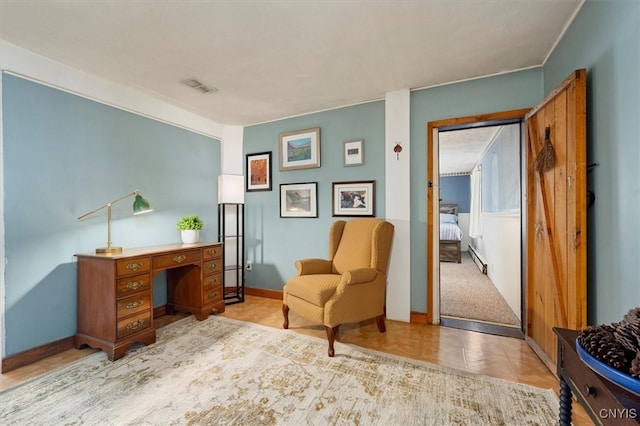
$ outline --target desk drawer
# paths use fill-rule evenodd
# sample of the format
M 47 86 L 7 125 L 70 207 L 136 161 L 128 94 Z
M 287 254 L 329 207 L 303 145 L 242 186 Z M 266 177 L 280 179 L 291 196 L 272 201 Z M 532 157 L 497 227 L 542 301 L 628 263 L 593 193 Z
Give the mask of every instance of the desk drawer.
M 202 250 L 203 254 L 203 259 L 221 258 L 222 256 L 222 245 L 214 245 L 216 246 L 207 247 Z
M 577 390 L 588 404 L 593 413 L 602 420 L 606 424 L 610 424 L 599 415 L 601 410 L 618 409 L 624 408 L 604 384 L 603 379 L 591 370 L 584 364 L 575 351 L 564 348 L 564 361 L 562 366 L 574 384 Z M 620 425 L 625 423 L 616 423 Z
M 188 264 L 192 264 L 201 260 L 201 251 L 196 249 L 197 250 L 181 251 L 176 253 L 154 257 L 153 262 L 153 269 L 163 269 L 175 267 Z
M 219 285 L 215 287 L 207 287 L 203 292 L 203 307 L 208 305 L 222 302 L 223 296 L 222 286 Z
M 203 280 L 203 285 L 204 291 L 208 291 L 209 290 L 213 287 L 220 286 L 222 286 L 222 275 L 221 273 L 217 273 L 215 274 L 209 275 L 204 277 Z
M 221 272 L 223 267 L 222 263 L 222 259 L 214 259 L 216 260 L 211 260 L 203 262 L 203 263 L 202 269 L 203 275 L 205 275 L 217 272 Z
M 117 301 L 117 318 L 120 319 L 137 313 L 143 311 L 151 309 L 151 298 L 149 293 L 144 294 L 144 293 L 121 299 Z
M 143 257 L 145 258 L 126 259 L 117 261 L 116 267 L 117 275 L 120 276 L 128 275 L 136 273 L 146 272 L 150 270 L 151 262 L 149 257 Z
M 119 279 L 117 281 L 117 286 L 116 297 L 119 298 L 135 293 L 145 291 L 149 291 L 151 286 L 150 281 L 150 277 L 148 273 L 144 275 L 140 275 Z
M 124 319 L 118 320 L 117 325 L 117 336 L 119 340 L 127 336 L 143 330 L 149 328 L 151 324 L 151 311 L 150 310 L 141 313 L 132 317 L 128 317 Z

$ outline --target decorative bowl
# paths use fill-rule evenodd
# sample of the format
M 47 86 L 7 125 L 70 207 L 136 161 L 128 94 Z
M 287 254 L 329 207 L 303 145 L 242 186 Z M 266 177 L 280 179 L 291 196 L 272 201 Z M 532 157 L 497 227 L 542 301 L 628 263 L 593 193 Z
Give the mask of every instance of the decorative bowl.
M 576 339 L 576 349 L 579 356 L 584 363 L 595 372 L 620 387 L 640 397 L 640 380 L 634 378 L 606 364 L 589 354 L 580 344 Z

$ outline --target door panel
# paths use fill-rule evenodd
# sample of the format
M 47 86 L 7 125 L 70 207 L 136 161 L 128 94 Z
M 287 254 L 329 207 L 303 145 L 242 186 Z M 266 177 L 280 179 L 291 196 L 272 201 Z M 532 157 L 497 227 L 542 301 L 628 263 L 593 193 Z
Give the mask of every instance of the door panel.
M 586 326 L 586 112 L 586 70 L 577 70 L 526 116 L 527 211 L 526 244 L 527 327 L 525 332 L 528 340 L 551 369 L 555 368 L 556 342 L 552 328 L 559 327 L 581 329 Z M 536 167 L 536 159 L 545 149 L 545 141 L 547 134 L 556 160 L 545 168 Z

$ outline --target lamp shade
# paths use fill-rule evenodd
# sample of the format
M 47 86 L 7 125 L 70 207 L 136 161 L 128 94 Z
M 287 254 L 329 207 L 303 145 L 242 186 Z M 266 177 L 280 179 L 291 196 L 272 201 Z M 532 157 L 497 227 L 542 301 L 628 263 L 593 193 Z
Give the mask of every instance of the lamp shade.
M 244 175 L 239 175 L 223 174 L 218 177 L 218 204 L 244 204 Z
M 133 214 L 136 215 L 151 212 L 152 210 L 148 201 L 141 196 L 140 194 L 136 194 L 135 199 L 133 203 Z

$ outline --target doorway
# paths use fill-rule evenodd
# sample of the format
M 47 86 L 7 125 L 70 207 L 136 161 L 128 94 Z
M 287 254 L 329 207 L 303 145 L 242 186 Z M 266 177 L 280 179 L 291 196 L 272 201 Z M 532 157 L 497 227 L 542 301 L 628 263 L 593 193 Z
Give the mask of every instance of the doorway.
M 441 189 L 439 143 L 441 136 L 446 137 L 446 133 L 463 130 L 494 127 L 492 139 L 507 126 L 515 126 L 518 136 L 516 145 L 519 149 L 522 144 L 522 123 L 528 108 L 489 114 L 435 121 L 428 123 L 427 133 L 428 143 L 427 172 L 428 185 L 427 196 L 427 244 L 428 248 L 427 263 L 427 304 L 428 308 L 427 321 L 431 323 L 453 326 L 479 331 L 523 337 L 522 327 L 523 321 L 522 275 L 520 271 L 517 275 L 518 299 L 514 310 L 519 324 L 506 328 L 499 324 L 494 324 L 489 321 L 477 321 L 444 315 L 441 310 L 441 274 L 452 266 L 447 262 L 440 262 L 441 256 L 446 260 L 452 250 L 456 252 L 455 243 L 440 238 L 441 203 L 445 208 L 452 204 L 461 204 L 442 199 Z M 489 274 L 492 263 L 483 258 L 482 254 L 473 258 L 467 247 L 479 247 L 478 242 L 470 238 L 468 228 L 466 241 L 460 240 L 459 264 L 473 264 L 482 275 L 483 264 Z M 471 212 L 447 212 L 458 216 L 457 220 L 465 226 L 471 226 Z M 516 234 L 520 238 L 515 244 L 522 245 L 522 220 L 517 218 Z M 493 178 L 493 190 L 500 193 L 499 176 L 492 172 L 488 174 Z M 517 195 L 515 203 L 520 211 L 523 199 Z M 515 260 L 522 270 L 522 260 L 519 255 Z M 517 175 L 521 167 L 521 160 L 517 160 Z M 515 184 L 519 190 L 523 188 L 519 179 Z M 511 265 L 514 261 L 511 253 L 508 258 Z M 489 202 L 494 203 L 498 198 L 489 198 Z M 488 189 L 492 188 L 491 182 L 487 181 Z M 498 210 L 502 204 L 498 201 L 496 205 Z M 508 234 L 513 237 L 513 231 Z M 493 268 L 497 266 L 493 261 Z M 463 252 L 464 247 L 467 251 Z
M 526 143 L 521 165 L 523 182 L 521 203 L 523 207 L 521 235 L 524 242 L 522 248 L 523 280 L 526 290 L 522 296 L 523 330 L 526 341 L 553 372 L 557 362 L 557 342 L 553 327 L 583 329 L 586 323 L 586 223 L 587 199 L 586 176 L 587 166 L 586 143 L 586 69 L 580 69 L 573 72 L 533 108 L 428 122 L 427 129 L 427 311 L 426 320 L 432 324 L 440 324 L 440 274 L 438 224 L 435 219 L 439 216 L 438 141 L 440 129 L 479 127 L 492 123 L 520 121 L 525 117 Z
M 511 123 L 485 123 L 481 126 L 443 127 L 438 129 L 439 211 L 439 255 L 440 269 L 439 282 L 440 323 L 445 326 L 515 337 L 523 337 L 522 333 L 521 190 L 521 173 L 522 119 Z

